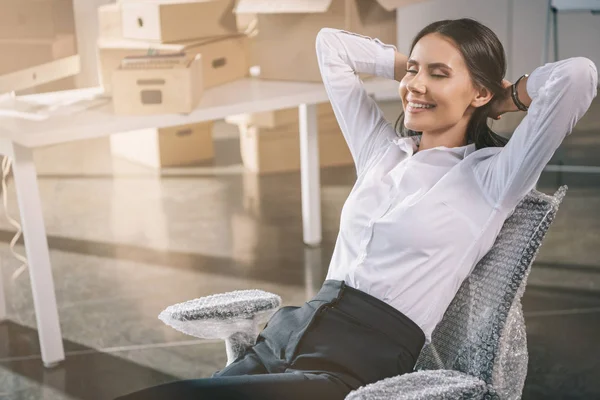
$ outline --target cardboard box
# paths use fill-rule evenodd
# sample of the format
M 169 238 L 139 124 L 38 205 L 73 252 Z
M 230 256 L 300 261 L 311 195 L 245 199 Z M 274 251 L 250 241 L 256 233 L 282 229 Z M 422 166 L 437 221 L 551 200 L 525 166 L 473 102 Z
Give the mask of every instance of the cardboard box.
M 200 55 L 196 55 L 193 59 L 186 58 L 182 63 L 172 66 L 157 63 L 127 68 L 123 66 L 114 71 L 112 78 L 113 85 L 113 105 L 115 114 L 133 114 L 137 115 L 163 113 L 189 113 L 199 104 L 203 92 L 202 75 L 202 63 Z
M 68 90 L 72 90 L 77 88 L 75 76 L 71 76 L 64 78 L 36 86 L 31 88 L 32 93 L 38 94 L 52 92 L 63 91 Z
M 251 57 L 260 67 L 260 77 L 264 79 L 321 82 L 315 49 L 315 40 L 318 33 L 323 27 L 343 29 L 379 39 L 385 43 L 395 44 L 397 35 L 395 8 L 408 0 L 279 0 L 275 2 L 267 0 L 240 0 L 236 8 L 236 14 L 256 14 L 258 21 L 258 31 L 253 40 Z
M 121 9 L 120 4 L 112 3 L 113 4 L 108 4 L 98 7 L 98 16 L 99 38 L 106 39 L 123 39 L 122 30 L 122 26 Z
M 300 154 L 299 129 L 297 125 L 291 125 L 275 128 L 262 128 L 255 126 L 239 125 L 240 133 L 240 147 L 242 159 L 245 168 L 252 172 L 260 174 L 296 171 L 300 171 Z M 318 135 L 319 141 L 319 159 L 321 167 L 353 165 L 353 160 L 335 117 L 319 118 L 319 131 Z
M 44 1 L 22 0 L 2 0 L 0 3 L 0 39 L 52 39 L 56 36 L 62 34 L 73 34 L 75 30 L 74 27 L 74 18 L 72 0 L 50 0 Z
M 233 11 L 235 0 L 203 0 L 205 1 L 185 2 L 135 1 L 121 2 L 123 37 L 127 38 L 164 43 L 232 34 L 237 32 L 236 19 Z
M 98 40 L 100 81 L 106 93 L 111 93 L 111 81 L 113 71 L 117 69 L 122 59 L 127 56 L 133 56 L 149 54 L 162 54 L 180 52 L 185 52 L 188 56 L 202 55 L 203 71 L 203 85 L 205 89 L 248 76 L 249 65 L 248 58 L 248 37 L 237 34 L 223 37 L 169 44 L 159 44 L 153 45 L 139 41 L 125 40 Z
M 250 125 L 265 128 L 274 128 L 293 124 L 298 125 L 299 121 L 299 112 L 297 107 L 282 110 L 261 112 L 257 113 L 233 115 L 225 118 L 225 122 L 237 125 Z M 317 114 L 319 118 L 324 117 L 335 116 L 330 102 L 317 104 Z
M 179 166 L 195 164 L 214 158 L 214 148 L 212 136 L 213 121 L 165 128 L 141 130 L 110 135 L 110 145 L 112 155 L 127 159 L 134 162 L 156 168 Z
M 76 47 L 74 35 L 68 34 L 64 34 L 51 39 L 0 39 L 0 54 L 9 55 L 11 56 L 0 57 L 0 75 L 1 75 L 36 66 L 59 59 L 71 56 L 76 54 Z

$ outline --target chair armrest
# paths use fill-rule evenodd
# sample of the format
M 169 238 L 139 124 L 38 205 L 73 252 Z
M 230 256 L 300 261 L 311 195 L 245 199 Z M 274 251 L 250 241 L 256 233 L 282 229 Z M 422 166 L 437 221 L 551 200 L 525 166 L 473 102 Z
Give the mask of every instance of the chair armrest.
M 236 333 L 253 334 L 257 331 L 257 325 L 266 322 L 277 310 L 281 305 L 281 298 L 274 294 L 260 290 L 241 290 L 219 294 L 212 295 L 169 306 L 159 314 L 158 318 L 166 324 L 177 330 L 192 336 L 205 339 L 227 339 Z
M 467 400 L 483 399 L 488 390 L 485 382 L 469 375 L 457 371 L 443 370 L 429 370 L 410 373 L 382 380 L 362 387 L 352 392 L 347 396 L 346 400 L 456 400 Z

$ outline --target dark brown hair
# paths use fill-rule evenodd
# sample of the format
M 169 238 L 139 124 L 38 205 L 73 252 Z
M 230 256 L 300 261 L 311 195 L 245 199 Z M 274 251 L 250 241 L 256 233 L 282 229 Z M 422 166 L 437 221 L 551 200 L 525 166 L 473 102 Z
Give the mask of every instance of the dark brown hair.
M 494 32 L 479 22 L 469 18 L 463 18 L 454 20 L 443 20 L 431 23 L 420 31 L 412 41 L 409 54 L 420 39 L 429 33 L 437 33 L 451 39 L 460 51 L 465 61 L 475 87 L 485 86 L 494 94 L 494 98 L 486 104 L 475 110 L 467 126 L 467 144 L 476 143 L 476 149 L 487 147 L 503 147 L 509 140 L 497 134 L 488 127 L 487 120 L 490 108 L 494 100 L 501 98 L 504 93 L 502 82 L 506 72 L 506 58 L 502 44 Z M 418 132 L 407 129 L 404 125 L 404 112 L 402 112 L 396 121 L 395 128 L 398 134 L 403 137 L 419 135 L 423 132 Z

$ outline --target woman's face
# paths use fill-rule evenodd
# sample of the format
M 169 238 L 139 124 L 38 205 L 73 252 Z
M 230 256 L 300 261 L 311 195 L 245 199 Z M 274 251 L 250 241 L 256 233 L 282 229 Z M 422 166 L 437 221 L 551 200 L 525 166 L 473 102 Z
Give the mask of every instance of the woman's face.
M 445 131 L 462 122 L 461 126 L 466 127 L 474 109 L 479 104 L 478 97 L 478 92 L 473 85 L 470 75 L 462 55 L 451 40 L 437 33 L 432 33 L 421 38 L 414 47 L 406 66 L 408 71 L 400 83 L 399 91 L 405 113 L 404 124 L 408 129 L 421 132 L 428 132 Z M 433 106 L 429 108 L 414 108 L 412 103 L 425 103 Z

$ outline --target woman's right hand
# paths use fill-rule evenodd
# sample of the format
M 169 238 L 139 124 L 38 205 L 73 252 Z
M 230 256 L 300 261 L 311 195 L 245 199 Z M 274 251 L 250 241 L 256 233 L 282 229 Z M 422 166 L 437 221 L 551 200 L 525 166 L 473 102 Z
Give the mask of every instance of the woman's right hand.
M 502 86 L 504 90 L 500 96 L 495 96 L 491 101 L 491 107 L 488 116 L 493 119 L 498 120 L 500 119 L 502 114 L 509 112 L 518 111 L 518 109 L 514 103 L 511 96 L 511 89 L 512 83 L 504 78 L 502 81 Z

